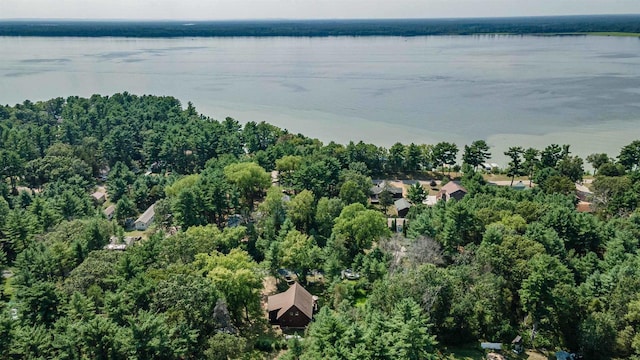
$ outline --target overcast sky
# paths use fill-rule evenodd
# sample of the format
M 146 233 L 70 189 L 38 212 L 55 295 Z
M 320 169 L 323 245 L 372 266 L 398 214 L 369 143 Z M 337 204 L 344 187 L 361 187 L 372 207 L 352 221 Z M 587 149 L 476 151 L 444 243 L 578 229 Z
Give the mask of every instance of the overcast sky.
M 427 18 L 450 17 L 487 17 L 592 14 L 640 14 L 640 0 L 178 0 L 0 0 L 0 18 L 8 19 L 12 18 L 121 19 L 213 19 L 274 19 L 363 18 Z

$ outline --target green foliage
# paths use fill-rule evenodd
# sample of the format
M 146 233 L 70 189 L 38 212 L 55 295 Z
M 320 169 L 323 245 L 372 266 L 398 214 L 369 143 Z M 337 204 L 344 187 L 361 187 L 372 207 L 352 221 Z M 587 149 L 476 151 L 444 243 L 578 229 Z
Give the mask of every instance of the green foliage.
M 544 341 L 562 344 L 563 340 L 561 331 L 563 326 L 569 324 L 572 318 L 572 304 L 575 296 L 574 291 L 573 278 L 569 270 L 558 259 L 545 254 L 540 254 L 532 257 L 529 262 L 530 274 L 522 283 L 522 288 L 519 292 L 523 309 L 529 316 L 528 322 L 534 331 L 539 332 L 543 335 L 541 340 L 534 337 L 531 346 L 549 346 Z
M 235 184 L 238 188 L 243 198 L 248 209 L 253 209 L 255 199 L 270 185 L 271 181 L 270 174 L 265 171 L 262 167 L 255 163 L 247 162 L 249 163 L 238 163 L 229 165 L 224 168 L 224 173 L 229 182 Z
M 507 171 L 507 175 L 511 177 L 511 186 L 513 186 L 513 182 L 515 177 L 525 174 L 525 170 L 522 158 L 521 158 L 525 151 L 522 147 L 510 147 L 504 154 L 510 158 L 511 160 L 508 165 Z
M 423 187 L 418 181 L 414 185 L 410 186 L 408 190 L 407 197 L 412 203 L 416 204 L 420 204 L 426 199 L 428 194 Z
M 413 207 L 405 225 L 409 239 L 391 235 L 384 215 L 366 207 L 373 173 L 378 179 L 397 173 L 416 175 L 435 166 L 454 165 L 458 149 L 453 143 L 394 145 L 389 150 L 368 143 L 327 144 L 263 123 L 248 122 L 244 127 L 230 117 L 221 122 L 199 115 L 190 103 L 184 110 L 176 99 L 122 93 L 108 97 L 70 98 L 0 107 L 0 266 L 9 270 L 0 302 L 0 353 L 8 358 L 113 359 L 136 358 L 272 358 L 285 342 L 267 328 L 261 303 L 264 277 L 279 267 L 290 268 L 319 300 L 320 309 L 302 341 L 292 340 L 284 358 L 387 359 L 432 359 L 442 347 L 482 340 L 508 342 L 519 333 L 530 347 L 565 348 L 593 359 L 612 357 L 629 358 L 640 355 L 639 273 L 640 215 L 637 209 L 640 177 L 635 160 L 635 142 L 623 148 L 616 164 L 603 153 L 586 159 L 599 171 L 592 188 L 596 214 L 577 213 L 574 182 L 582 177 L 582 160 L 570 154 L 568 146 L 550 145 L 543 150 L 514 148 L 510 176 L 527 175 L 538 184 L 527 192 L 489 185 L 472 169 L 488 157 L 488 145 L 481 139 L 464 148 L 464 186 L 470 191 L 463 200 Z M 121 222 L 156 204 L 156 226 L 124 251 L 101 250 L 114 234 L 122 241 L 126 234 L 117 221 L 108 222 L 90 196 L 107 170 L 108 201 L 116 205 L 116 219 Z M 418 184 L 409 187 L 409 199 L 418 204 L 427 192 Z M 360 275 L 359 280 L 339 280 L 337 275 L 348 267 Z M 281 188 L 271 185 L 271 169 L 278 169 Z M 393 198 L 387 190 L 380 195 L 381 205 L 391 205 Z M 32 191 L 12 189 L 26 184 Z
M 599 171 L 599 170 L 603 165 L 607 164 L 612 163 L 612 159 L 605 153 L 594 153 L 592 154 L 591 154 L 586 157 L 586 161 L 591 164 L 591 165 L 594 169 L 594 174 Z
M 352 259 L 359 253 L 363 252 L 371 247 L 374 241 L 382 237 L 391 235 L 385 219 L 379 212 L 372 210 L 367 210 L 362 204 L 356 203 L 347 206 L 342 210 L 333 227 L 332 236 L 332 248 L 340 254 L 340 258 L 348 265 L 347 259 Z
M 458 147 L 453 143 L 444 142 L 440 142 L 433 147 L 432 152 L 432 158 L 433 162 L 436 167 L 447 165 L 450 167 L 455 164 L 458 151 Z
M 311 228 L 315 211 L 314 204 L 315 200 L 312 192 L 308 190 L 304 190 L 298 194 L 286 205 L 287 211 L 287 216 L 299 230 L 306 232 Z
M 340 188 L 339 196 L 342 201 L 347 204 L 359 203 L 366 206 L 368 202 L 369 197 L 355 181 L 349 180 L 343 184 Z
M 637 169 L 640 165 L 640 140 L 636 140 L 622 148 L 618 158 L 619 163 L 623 165 L 627 170 L 632 170 Z
M 343 202 L 337 198 L 331 198 L 323 197 L 319 199 L 316 209 L 315 219 L 316 229 L 319 235 L 325 239 L 330 237 L 336 218 L 339 216 L 344 206 Z
M 262 281 L 258 271 L 257 265 L 246 252 L 238 249 L 233 249 L 229 254 L 225 255 L 214 251 L 211 255 L 203 254 L 196 255 L 195 265 L 198 270 L 209 278 L 227 302 L 230 312 L 236 324 L 241 324 L 243 320 L 248 321 L 252 318 L 259 317 L 261 312 L 259 291 L 262 287 Z
M 278 247 L 279 250 L 278 255 L 279 262 L 282 267 L 295 271 L 298 275 L 299 280 L 303 283 L 306 283 L 306 277 L 311 269 L 312 269 L 320 263 L 320 249 L 316 246 L 313 238 L 296 230 L 291 230 L 286 235 Z
M 491 154 L 489 151 L 489 147 L 485 140 L 476 140 L 469 146 L 465 145 L 462 160 L 463 158 L 463 163 L 470 165 L 475 169 L 480 165 L 490 158 Z

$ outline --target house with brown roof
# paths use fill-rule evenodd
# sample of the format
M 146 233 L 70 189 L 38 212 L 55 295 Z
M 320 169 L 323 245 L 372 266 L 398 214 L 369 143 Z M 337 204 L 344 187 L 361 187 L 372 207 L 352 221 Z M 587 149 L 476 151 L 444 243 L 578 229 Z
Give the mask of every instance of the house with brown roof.
M 115 213 L 115 209 L 116 209 L 115 205 L 110 205 L 110 206 L 103 210 L 103 212 L 106 218 L 110 221 L 112 220 Z
M 589 213 L 593 213 L 594 212 L 594 208 L 592 203 L 591 202 L 583 201 L 579 201 L 576 207 L 577 212 Z
M 288 290 L 282 293 L 268 297 L 268 305 L 269 321 L 273 324 L 277 324 L 284 328 L 305 328 L 312 319 L 316 304 L 314 297 L 296 281 Z
M 105 202 L 106 198 L 106 194 L 105 193 L 100 191 L 97 191 L 93 193 L 92 192 L 91 196 L 94 202 L 98 203 L 96 204 L 101 204 Z
M 451 199 L 451 198 L 455 199 L 459 201 L 467 194 L 467 190 L 462 186 L 458 182 L 450 181 L 441 188 L 437 196 L 438 200 L 443 200 L 447 201 Z

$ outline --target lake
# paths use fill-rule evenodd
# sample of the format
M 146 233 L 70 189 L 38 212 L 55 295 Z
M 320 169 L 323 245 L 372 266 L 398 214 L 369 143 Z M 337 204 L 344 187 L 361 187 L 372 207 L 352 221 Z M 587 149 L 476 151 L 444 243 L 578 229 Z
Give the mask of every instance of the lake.
M 28 99 L 35 101 L 59 96 L 105 94 L 125 91 L 138 94 L 173 95 L 183 102 L 192 101 L 200 112 L 217 119 L 231 116 L 240 121 L 267 121 L 281 127 L 326 141 L 364 140 L 388 147 L 396 142 L 434 143 L 452 140 L 462 146 L 476 139 L 486 139 L 493 148 L 494 161 L 504 163 L 503 150 L 514 145 L 543 147 L 551 143 L 571 144 L 573 152 L 584 157 L 593 152 L 606 152 L 615 157 L 621 147 L 640 137 L 640 39 L 635 37 L 567 36 L 563 37 L 509 36 L 486 36 L 327 38 L 191 38 L 169 39 L 0 37 L 0 103 L 13 105 Z

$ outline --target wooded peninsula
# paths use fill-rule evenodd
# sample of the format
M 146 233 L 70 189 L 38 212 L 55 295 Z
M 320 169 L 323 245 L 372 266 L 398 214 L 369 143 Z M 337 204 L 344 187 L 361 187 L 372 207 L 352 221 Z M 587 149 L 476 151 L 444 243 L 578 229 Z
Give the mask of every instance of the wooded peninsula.
M 640 346 L 640 139 L 621 146 L 619 154 L 593 154 L 584 159 L 573 155 L 569 145 L 550 144 L 543 149 L 512 147 L 500 150 L 511 160 L 504 168 L 490 162 L 492 149 L 482 138 L 459 149 L 455 143 L 395 144 L 388 149 L 367 143 L 327 143 L 262 122 L 212 119 L 174 98 L 122 93 L 109 96 L 69 97 L 0 107 L 0 359 L 483 359 L 490 350 L 507 359 L 569 355 L 586 359 L 639 358 Z M 595 169 L 594 174 L 585 174 L 584 160 Z

